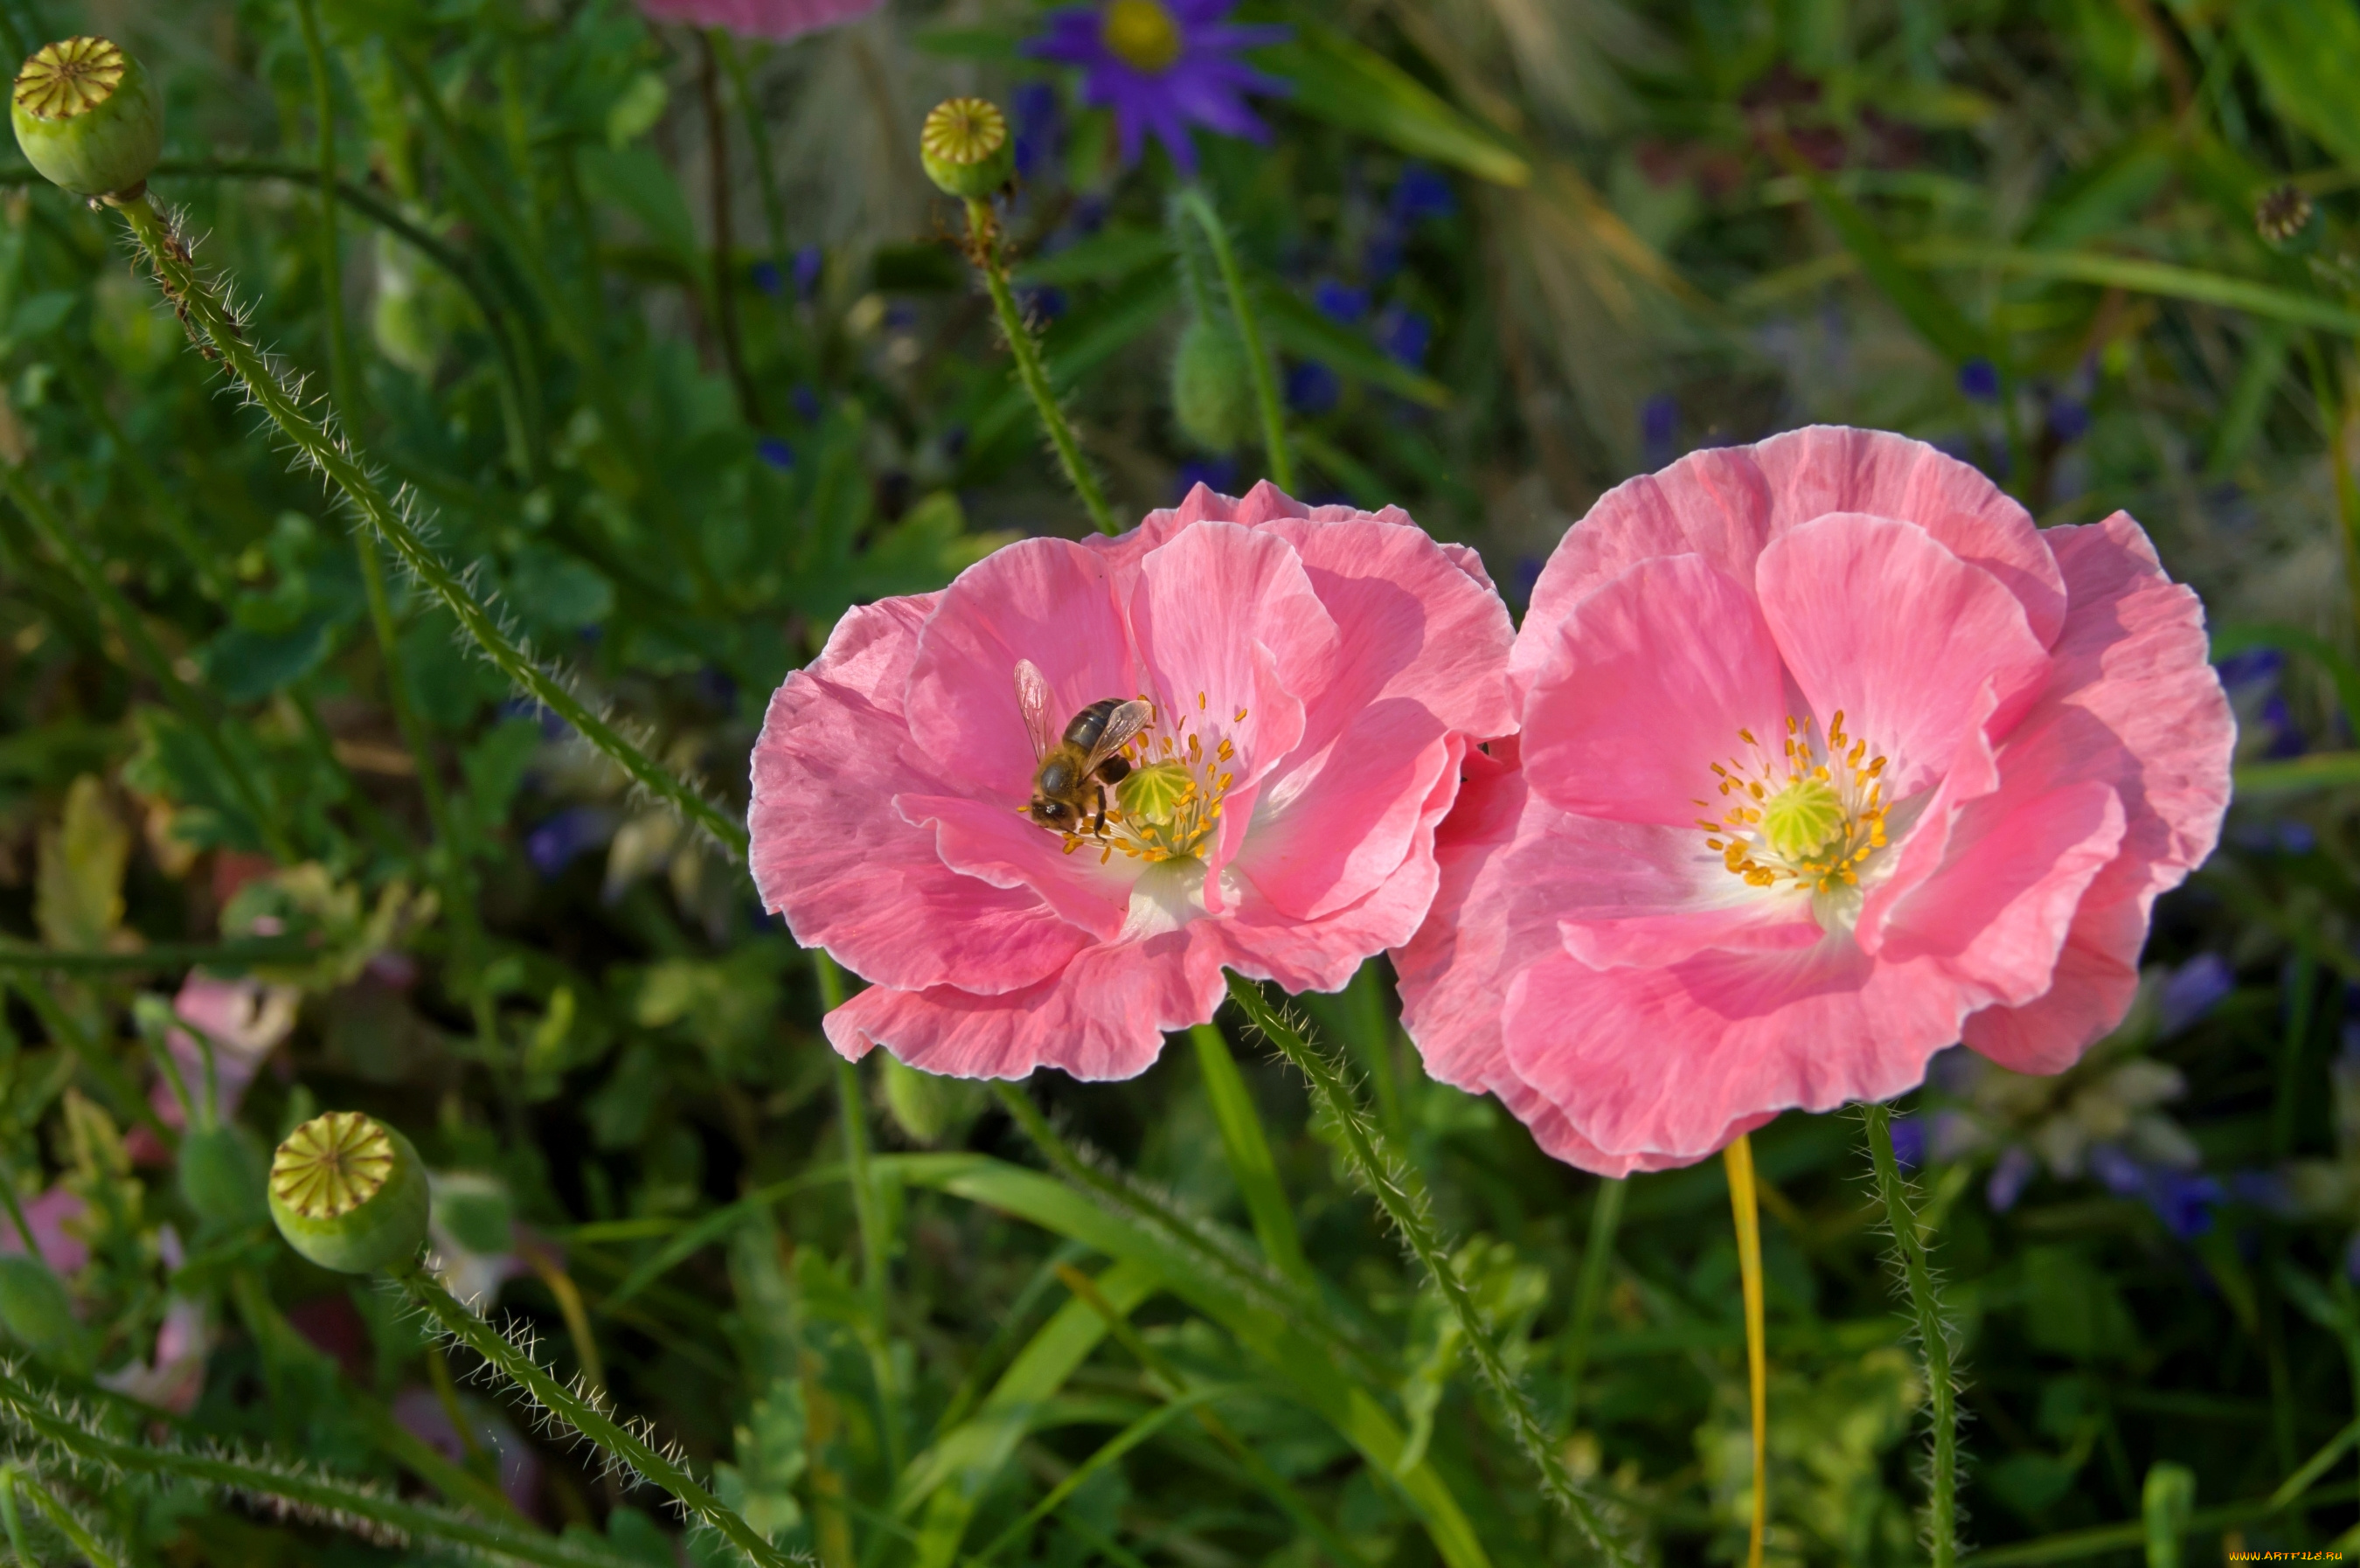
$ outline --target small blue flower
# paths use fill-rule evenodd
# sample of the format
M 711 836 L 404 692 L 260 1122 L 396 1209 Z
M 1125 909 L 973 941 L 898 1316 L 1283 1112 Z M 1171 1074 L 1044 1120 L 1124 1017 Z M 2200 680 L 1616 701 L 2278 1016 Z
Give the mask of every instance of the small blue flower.
M 2235 975 L 2227 962 L 2217 953 L 2204 952 L 2172 971 L 2166 979 L 2159 996 L 2158 1037 L 2168 1038 L 2196 1022 L 2234 989 Z
M 1411 368 L 1422 367 L 1432 339 L 1432 323 L 1419 312 L 1399 306 L 1390 306 L 1380 317 L 1372 330 L 1380 349 L 1394 361 Z
M 1025 82 L 1016 89 L 1012 102 L 1014 124 L 1016 165 L 1019 177 L 1029 181 L 1057 158 L 1065 136 L 1062 101 L 1054 85 L 1038 81 Z
M 1512 593 L 1516 602 L 1527 604 L 1546 563 L 1542 557 L 1531 554 L 1520 555 L 1515 562 L 1511 577 Z
M 1175 475 L 1175 503 L 1184 499 L 1200 483 L 1218 494 L 1232 495 L 1238 471 L 1236 459 L 1226 456 L 1216 456 L 1185 462 Z
M 1994 1212 L 2005 1213 L 2015 1205 L 2038 1169 L 2038 1162 L 2032 1154 L 2019 1144 L 2006 1148 L 1995 1164 L 1986 1187 L 1986 1200 Z
M 2061 396 L 2050 403 L 2048 417 L 2048 427 L 2052 435 L 2061 443 L 2069 444 L 2079 440 L 2087 432 L 2091 420 L 2089 409 L 2086 404 L 2076 398 Z
M 1643 466 L 1650 471 L 1664 467 L 1677 456 L 1677 441 L 1680 415 L 1678 400 L 1670 394 L 1660 393 L 1647 398 L 1639 410 Z
M 540 823 L 526 835 L 525 847 L 528 858 L 543 878 L 555 877 L 578 856 L 606 840 L 613 833 L 610 815 L 595 807 L 581 806 L 567 809 Z
M 1314 287 L 1313 303 L 1324 315 L 1342 324 L 1356 324 L 1367 314 L 1371 300 L 1367 289 L 1351 286 L 1332 278 L 1324 278 Z
M 764 436 L 757 441 L 757 453 L 763 462 L 781 473 L 792 471 L 796 461 L 796 455 L 792 447 L 783 440 L 774 436 Z
M 2221 1184 L 2212 1177 L 2198 1173 L 2166 1171 L 2155 1171 L 2147 1196 L 2151 1208 L 2180 1240 L 2191 1240 L 2210 1231 L 2214 1222 L 2213 1208 L 2223 1198 Z
M 1927 1147 L 1927 1127 L 1922 1117 L 1912 1115 L 1894 1116 L 1889 1124 L 1896 1163 L 1904 1170 L 1913 1170 L 1924 1164 Z
M 1068 307 L 1068 298 L 1065 290 L 1054 285 L 1018 289 L 1020 307 L 1028 319 L 1054 320 L 1065 314 Z
M 521 718 L 536 721 L 544 740 L 561 740 L 571 734 L 570 727 L 564 720 L 534 700 L 520 696 L 505 699 L 497 708 L 497 714 L 503 721 Z
M 2283 668 L 2285 655 L 2276 648 L 2255 648 L 2215 660 L 2215 670 L 2223 685 L 2232 688 L 2247 685 L 2259 685 L 2277 679 Z
M 1285 392 L 1288 404 L 1298 412 L 1316 417 L 1332 410 L 1340 399 L 1341 385 L 1336 372 L 1325 364 L 1314 359 L 1295 364 L 1287 372 Z
M 1405 164 L 1390 199 L 1390 217 L 1404 229 L 1428 218 L 1448 219 L 1457 212 L 1455 192 L 1446 178 L 1427 165 L 1415 161 Z
M 798 384 L 791 392 L 791 399 L 798 419 L 807 425 L 818 423 L 823 412 L 823 405 L 817 393 L 809 385 Z
M 819 281 L 824 265 L 824 254 L 818 245 L 807 245 L 798 250 L 793 259 L 792 275 L 798 297 L 809 299 Z
M 754 263 L 750 274 L 752 281 L 761 292 L 774 298 L 783 298 L 786 290 L 786 281 L 779 267 L 772 261 L 764 260 Z
M 1978 402 L 1995 402 L 2000 395 L 2000 380 L 1996 366 L 1987 358 L 1978 356 L 1970 359 L 1961 365 L 1958 373 L 1957 383 L 1961 393 L 1970 399 Z

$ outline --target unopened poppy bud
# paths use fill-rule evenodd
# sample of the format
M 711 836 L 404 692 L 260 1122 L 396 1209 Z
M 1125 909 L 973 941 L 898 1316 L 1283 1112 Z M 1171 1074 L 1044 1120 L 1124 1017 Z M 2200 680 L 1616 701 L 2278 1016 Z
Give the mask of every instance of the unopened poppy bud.
M 1172 365 L 1172 400 L 1177 427 L 1191 442 L 1212 452 L 1229 452 L 1249 438 L 1256 422 L 1253 393 L 1245 352 L 1235 332 L 1215 321 L 1200 319 L 1190 321 L 1176 344 Z
M 946 194 L 967 199 L 982 199 L 1008 182 L 1014 175 L 1014 145 L 1006 118 L 999 107 L 984 98 L 962 97 L 945 100 L 930 112 L 923 125 L 920 142 L 922 163 L 930 180 Z
M 216 1124 L 190 1129 L 182 1136 L 178 1155 L 178 1183 L 183 1198 L 201 1220 L 225 1225 L 245 1225 L 260 1220 L 265 1209 L 268 1163 L 257 1138 L 245 1127 L 233 1124 Z
M 87 1360 L 88 1345 L 63 1281 L 41 1258 L 20 1255 L 0 1255 L 0 1325 L 10 1339 L 50 1362 L 78 1367 Z
M 330 1112 L 301 1124 L 277 1149 L 269 1168 L 268 1205 L 273 1220 L 290 1247 L 315 1264 L 342 1272 L 366 1273 L 412 1259 L 426 1241 L 429 1220 L 429 1187 L 419 1154 L 403 1135 L 358 1112 Z
M 81 195 L 130 200 L 139 195 L 161 151 L 163 117 L 161 98 L 142 63 L 108 39 L 82 35 L 45 45 L 27 60 L 14 81 L 11 118 L 20 148 L 38 172 L 63 189 Z

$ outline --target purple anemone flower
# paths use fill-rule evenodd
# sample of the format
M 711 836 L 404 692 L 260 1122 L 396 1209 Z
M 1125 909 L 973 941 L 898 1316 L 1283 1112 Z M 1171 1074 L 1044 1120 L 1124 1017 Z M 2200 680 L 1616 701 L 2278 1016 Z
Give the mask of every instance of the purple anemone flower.
M 1084 71 L 1083 101 L 1114 111 L 1124 164 L 1137 161 L 1147 132 L 1156 135 L 1183 175 L 1193 176 L 1196 164 L 1190 126 L 1199 124 L 1225 135 L 1267 141 L 1271 131 L 1243 102 L 1248 92 L 1275 96 L 1289 91 L 1286 82 L 1252 69 L 1237 57 L 1243 49 L 1281 40 L 1289 35 L 1286 27 L 1230 26 L 1224 21 L 1235 0 L 1109 0 L 1103 5 L 1071 7 L 1050 14 L 1046 32 L 1024 46 L 1032 56 L 1076 66 Z

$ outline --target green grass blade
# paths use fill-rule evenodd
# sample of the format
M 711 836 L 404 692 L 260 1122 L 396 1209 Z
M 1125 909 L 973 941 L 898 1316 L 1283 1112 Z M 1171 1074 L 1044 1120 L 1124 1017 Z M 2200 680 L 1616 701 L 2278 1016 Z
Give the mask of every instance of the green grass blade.
M 1346 1376 L 1320 1338 L 1188 1256 L 1177 1255 L 1165 1233 L 1111 1211 L 1054 1178 L 978 1155 L 892 1156 L 890 1162 L 906 1181 L 978 1203 L 1087 1244 L 1109 1257 L 1156 1271 L 1166 1290 L 1223 1327 L 1278 1374 L 1273 1388 L 1317 1412 L 1372 1465 L 1392 1475 L 1404 1454 L 1405 1435 L 1385 1409 L 1380 1385 Z M 1444 1561 L 1453 1568 L 1485 1568 L 1491 1561 L 1464 1510 L 1429 1459 L 1393 1477 Z
M 1291 106 L 1355 134 L 1368 136 L 1406 153 L 1448 165 L 1495 184 L 1520 188 L 1532 182 L 1532 165 L 1494 134 L 1449 103 L 1404 70 L 1331 27 L 1299 24 L 1292 39 L 1257 51 L 1256 60 L 1292 83 Z
M 1280 1182 L 1266 1134 L 1236 1062 L 1218 1028 L 1207 1023 L 1192 1029 L 1191 1036 L 1231 1171 L 1266 1257 L 1279 1272 L 1307 1286 L 1314 1282 L 1295 1223 L 1293 1209 Z

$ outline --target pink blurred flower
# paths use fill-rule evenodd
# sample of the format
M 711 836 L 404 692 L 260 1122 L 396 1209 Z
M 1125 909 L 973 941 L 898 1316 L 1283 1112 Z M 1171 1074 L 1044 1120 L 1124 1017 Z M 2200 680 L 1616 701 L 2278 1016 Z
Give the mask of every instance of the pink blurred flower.
M 221 980 L 191 970 L 174 1000 L 174 1011 L 212 1042 L 219 1115 L 224 1121 L 233 1116 L 265 1057 L 293 1031 L 300 993 L 292 987 L 267 985 L 250 979 Z M 205 1090 L 204 1053 L 198 1040 L 185 1029 L 174 1029 L 167 1034 L 167 1046 L 191 1095 L 202 1105 Z M 151 1105 L 167 1126 L 180 1127 L 185 1120 L 180 1101 L 160 1074 L 151 1088 Z
M 80 1272 L 89 1262 L 88 1241 L 80 1234 L 88 1205 L 84 1198 L 61 1184 L 53 1185 L 35 1197 L 21 1203 L 21 1209 L 42 1259 L 60 1276 L 69 1278 Z M 0 1253 L 24 1253 L 24 1242 L 13 1222 L 0 1214 Z
M 885 0 L 640 0 L 641 10 L 650 19 L 725 28 L 738 35 L 784 40 L 860 18 L 880 8 Z
M 97 1379 L 105 1387 L 174 1414 L 185 1415 L 194 1408 L 203 1389 L 207 1360 L 213 1338 L 206 1309 L 201 1301 L 176 1295 L 170 1299 L 150 1359 L 134 1362 Z
M 854 1059 L 878 1045 L 930 1073 L 1017 1078 L 1045 1063 L 1088 1080 L 1132 1076 L 1153 1061 L 1165 1031 L 1209 1019 L 1220 999 L 1224 966 L 1297 990 L 1339 988 L 1364 959 L 1414 932 L 1437 886 L 1432 833 L 1455 796 L 1464 746 L 1510 725 L 1507 615 L 1471 550 L 1437 544 L 1398 510 L 1307 509 L 1265 484 L 1239 502 L 1197 486 L 1183 505 L 1114 539 L 1030 539 L 995 552 L 938 593 L 885 600 L 847 614 L 814 665 L 792 676 L 774 697 L 753 759 L 752 868 L 769 908 L 873 985 L 825 1020 L 831 1043 Z M 1038 666 L 1053 693 L 1052 728 L 1093 702 L 1143 695 L 1157 707 L 1142 756 L 1182 761 L 1194 791 L 1183 811 L 1128 817 L 1098 837 L 1069 839 L 1024 815 L 1037 764 L 1013 687 L 1020 660 Z
M 1556 1157 L 1611 1175 L 1691 1163 L 1786 1109 L 1891 1097 L 1919 1082 L 1929 1055 L 1958 1040 L 2017 1072 L 2059 1072 L 2119 1021 L 2132 999 L 2152 901 L 2210 854 L 2228 800 L 2234 721 L 2208 659 L 2199 601 L 2166 577 L 2145 534 L 2128 516 L 2046 531 L 1973 470 L 1918 442 L 1880 432 L 1815 427 L 1746 448 L 1710 450 L 1612 491 L 1567 536 L 1542 574 L 1511 660 L 1523 705 L 1520 744 L 1473 758 L 1459 808 L 1437 839 L 1444 882 L 1426 926 L 1398 957 L 1407 1026 L 1437 1078 L 1501 1097 Z

